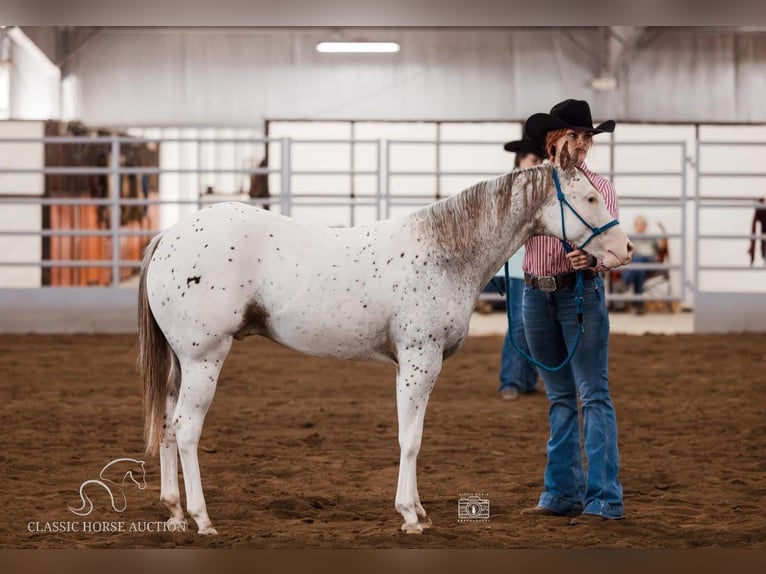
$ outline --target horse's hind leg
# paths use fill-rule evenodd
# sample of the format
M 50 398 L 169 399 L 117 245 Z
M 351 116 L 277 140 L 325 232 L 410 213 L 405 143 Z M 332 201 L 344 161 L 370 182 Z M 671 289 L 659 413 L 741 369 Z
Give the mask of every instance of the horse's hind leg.
M 429 351 L 422 350 L 416 355 L 399 356 L 400 363 L 397 375 L 397 408 L 399 423 L 400 463 L 395 507 L 405 520 L 401 528 L 404 533 L 422 533 L 423 529 L 429 527 L 431 523 L 419 499 L 416 467 L 418 454 L 421 446 L 424 417 L 432 387 L 441 369 L 442 359 L 442 350 L 433 349 Z
M 184 514 L 181 504 L 178 480 L 178 448 L 174 428 L 167 422 L 173 419 L 178 399 L 177 390 L 172 390 L 166 399 L 166 410 L 165 427 L 160 443 L 161 490 L 160 501 L 167 507 L 170 513 L 170 517 L 167 522 L 167 526 L 171 529 L 182 526 L 184 522 Z M 173 368 L 179 368 L 175 364 Z
M 231 348 L 231 338 L 212 348 L 202 356 L 191 358 L 180 358 L 182 375 L 178 402 L 173 421 L 183 473 L 187 506 L 187 510 L 198 526 L 198 534 L 216 534 L 208 515 L 202 488 L 197 449 L 205 417 L 214 395 L 218 377 L 225 358 Z

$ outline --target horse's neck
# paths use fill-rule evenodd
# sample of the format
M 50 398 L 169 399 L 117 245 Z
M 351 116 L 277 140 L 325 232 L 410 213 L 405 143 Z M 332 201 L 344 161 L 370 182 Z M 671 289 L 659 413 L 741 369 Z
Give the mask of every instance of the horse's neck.
M 517 170 L 493 180 L 481 183 L 451 198 L 442 206 L 440 215 L 444 220 L 460 222 L 452 229 L 437 225 L 433 232 L 446 234 L 441 239 L 454 254 L 462 256 L 465 260 L 466 268 L 473 271 L 474 279 L 480 282 L 486 281 L 531 237 L 541 233 L 540 212 L 552 189 L 551 170 L 545 166 L 523 170 Z
M 497 215 L 494 226 L 489 227 L 486 243 L 487 277 L 491 277 L 507 260 L 533 236 L 539 234 L 542 230 L 540 219 L 541 208 L 545 202 L 551 185 L 550 170 L 543 167 L 519 170 L 499 178 L 498 185 L 486 192 L 497 207 Z

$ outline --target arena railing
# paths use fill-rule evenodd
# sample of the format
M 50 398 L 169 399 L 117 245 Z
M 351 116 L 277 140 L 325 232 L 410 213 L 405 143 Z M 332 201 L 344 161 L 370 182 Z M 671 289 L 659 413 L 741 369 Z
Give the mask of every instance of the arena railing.
M 654 195 L 629 195 L 619 194 L 619 184 L 616 184 L 621 208 L 632 207 L 672 208 L 678 212 L 677 233 L 645 234 L 644 239 L 664 239 L 676 241 L 680 244 L 670 262 L 656 263 L 631 263 L 620 270 L 634 269 L 659 272 L 665 274 L 678 273 L 680 277 L 676 291 L 672 289 L 669 282 L 665 294 L 653 293 L 648 297 L 631 293 L 615 293 L 611 291 L 610 274 L 606 274 L 607 282 L 606 298 L 608 303 L 647 301 L 657 301 L 683 306 L 687 304 L 685 296 L 687 284 L 687 198 L 686 194 L 687 180 L 686 170 L 687 160 L 687 145 L 685 141 L 661 141 L 617 142 L 611 141 L 610 168 L 604 175 L 613 181 L 621 177 L 644 178 L 674 178 L 677 186 L 672 193 L 664 196 Z M 385 215 L 390 216 L 394 207 L 418 208 L 441 198 L 441 177 L 469 177 L 484 179 L 498 176 L 500 172 L 448 170 L 396 170 L 391 167 L 392 148 L 396 146 L 448 146 L 452 145 L 486 146 L 498 149 L 504 142 L 482 140 L 478 141 L 386 140 L 385 145 L 385 183 L 384 187 Z M 617 171 L 613 169 L 614 148 L 623 146 L 662 146 L 677 149 L 679 170 L 655 171 Z M 436 193 L 431 195 L 406 195 L 392 192 L 392 178 L 401 177 L 436 177 Z M 481 294 L 480 299 L 495 304 L 502 303 L 502 298 L 495 292 L 488 290 Z M 622 225 L 630 237 L 632 230 L 629 222 L 623 221 Z
M 377 219 L 390 216 L 393 207 L 415 208 L 440 198 L 440 182 L 444 177 L 484 178 L 496 176 L 498 172 L 445 170 L 438 163 L 434 171 L 395 169 L 391 162 L 392 146 L 409 145 L 436 145 L 437 152 L 444 146 L 499 146 L 504 142 L 484 141 L 387 140 L 259 138 L 157 138 L 114 136 L 52 136 L 41 138 L 1 138 L 0 143 L 104 143 L 109 144 L 111 161 L 108 166 L 80 166 L 0 169 L 0 174 L 85 175 L 105 175 L 111 179 L 112 189 L 119 189 L 123 175 L 202 174 L 212 173 L 248 175 L 279 175 L 279 192 L 268 199 L 216 194 L 209 198 L 201 192 L 197 199 L 127 199 L 113 193 L 108 199 L 86 198 L 59 198 L 32 196 L 0 197 L 0 206 L 34 204 L 41 206 L 60 205 L 90 205 L 110 208 L 110 228 L 98 230 L 61 229 L 17 230 L 0 229 L 0 237 L 27 236 L 54 237 L 108 237 L 112 239 L 111 258 L 104 260 L 57 260 L 0 261 L 0 266 L 79 267 L 107 267 L 112 269 L 112 287 L 120 286 L 120 269 L 128 267 L 138 267 L 140 262 L 121 260 L 119 238 L 132 236 L 151 237 L 160 230 L 154 229 L 128 230 L 119 228 L 121 208 L 136 206 L 144 207 L 167 204 L 201 206 L 211 202 L 239 199 L 255 204 L 267 203 L 279 207 L 281 214 L 290 215 L 294 207 L 369 206 L 374 208 Z M 238 169 L 207 168 L 199 166 L 190 168 L 130 167 L 120 165 L 119 159 L 123 145 L 149 142 L 182 144 L 187 143 L 255 143 L 278 146 L 280 151 L 280 165 L 273 167 Z M 350 170 L 324 170 L 294 169 L 292 162 L 294 148 L 303 144 L 318 145 L 350 145 Z M 349 176 L 349 193 L 293 193 L 293 177 Z M 425 176 L 436 176 L 436 192 L 434 196 L 424 195 L 410 196 L 392 191 L 392 178 L 400 176 Z M 681 257 L 678 263 L 633 265 L 646 269 L 680 272 L 684 283 L 686 243 L 685 224 L 685 202 L 679 198 L 681 232 L 664 236 L 682 242 Z M 354 162 L 354 148 L 356 144 L 374 146 L 375 164 L 372 169 L 356 169 Z M 630 176 L 643 177 L 677 175 L 685 183 L 684 170 L 677 172 L 610 172 L 611 177 Z M 621 196 L 622 204 L 651 205 L 667 202 L 666 198 Z M 354 193 L 354 179 L 357 175 L 374 178 L 373 193 Z M 613 145 L 651 145 L 651 142 L 631 143 L 621 142 Z M 669 300 L 678 300 L 680 295 L 668 295 Z M 684 156 L 684 142 L 670 142 L 679 144 Z M 627 296 L 611 295 L 616 301 Z
M 0 238 L 29 236 L 50 237 L 111 237 L 111 258 L 107 260 L 43 260 L 41 255 L 39 260 L 10 261 L 0 258 L 0 267 L 86 267 L 99 268 L 108 267 L 112 269 L 112 287 L 120 286 L 120 272 L 122 268 L 140 266 L 140 262 L 121 260 L 120 241 L 121 237 L 140 236 L 151 237 L 160 230 L 121 230 L 121 208 L 134 206 L 147 207 L 154 205 L 193 205 L 200 207 L 206 203 L 226 200 L 218 198 L 211 200 L 202 195 L 198 199 L 188 200 L 138 199 L 122 198 L 119 193 L 112 193 L 108 199 L 88 198 L 44 197 L 42 188 L 39 195 L 29 192 L 18 194 L 0 194 L 0 206 L 17 205 L 62 206 L 92 206 L 109 208 L 109 230 L 46 229 L 30 230 L 16 230 L 0 229 Z M 110 177 L 110 190 L 121 190 L 122 175 L 194 174 L 259 174 L 280 173 L 285 188 L 289 188 L 289 184 L 285 185 L 287 173 L 284 169 L 255 168 L 249 169 L 189 168 L 165 168 L 145 166 L 125 166 L 120 164 L 121 153 L 124 145 L 147 143 L 257 143 L 280 142 L 285 155 L 289 157 L 289 147 L 284 139 L 274 140 L 267 138 L 158 138 L 115 136 L 48 136 L 40 138 L 0 138 L 0 144 L 106 144 L 110 145 L 109 162 L 108 166 L 63 166 L 31 168 L 0 167 L 0 175 L 104 175 Z M 278 202 L 284 202 L 286 198 L 280 197 Z M 259 203 L 272 200 L 258 199 Z
M 748 210 L 748 220 L 755 209 L 766 209 L 766 204 L 758 202 L 766 198 L 766 171 L 748 171 L 722 170 L 714 171 L 705 169 L 701 164 L 695 172 L 695 180 L 694 215 L 695 219 L 694 240 L 696 245 L 705 240 L 726 241 L 755 241 L 763 239 L 766 234 L 738 233 L 711 233 L 702 231 L 701 217 L 706 210 Z M 763 182 L 761 187 L 752 186 L 748 189 L 754 189 L 758 192 L 747 196 L 736 192 L 730 195 L 706 194 L 702 193 L 702 183 L 704 179 L 725 179 L 740 180 L 745 179 L 758 180 Z M 694 283 L 700 291 L 702 273 L 718 271 L 729 272 L 745 272 L 759 271 L 763 269 L 752 265 L 708 263 L 703 260 L 703 252 L 698 248 L 695 252 L 695 274 Z M 748 147 L 761 148 L 766 152 L 766 141 L 697 141 L 697 157 L 699 158 L 704 149 L 719 146 L 730 148 L 739 148 Z M 739 191 L 742 187 L 738 184 L 735 188 Z
M 743 141 L 711 140 L 701 141 L 696 141 L 696 155 L 699 159 L 695 175 L 694 216 L 694 303 L 695 307 L 694 331 L 701 333 L 724 332 L 764 332 L 762 309 L 766 308 L 766 257 L 762 257 L 754 242 L 766 240 L 766 231 L 762 227 L 759 233 L 753 233 L 751 227 L 757 210 L 766 208 L 758 199 L 766 199 L 766 172 L 760 169 L 760 158 L 766 149 L 766 141 Z M 745 247 L 749 242 L 754 249 L 750 262 Z M 742 165 L 756 167 L 743 171 Z M 715 228 L 711 229 L 710 221 L 715 221 Z M 741 248 L 734 248 L 738 241 Z

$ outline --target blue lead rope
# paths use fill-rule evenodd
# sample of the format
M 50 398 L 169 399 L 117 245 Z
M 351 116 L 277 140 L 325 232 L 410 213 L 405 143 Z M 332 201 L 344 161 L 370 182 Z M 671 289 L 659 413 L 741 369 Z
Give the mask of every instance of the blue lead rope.
M 568 355 L 561 364 L 555 367 L 550 367 L 541 363 L 522 350 L 514 340 L 512 326 L 513 321 L 511 307 L 506 301 L 506 309 L 508 321 L 508 336 L 514 349 L 528 361 L 539 368 L 549 372 L 555 372 L 561 370 L 570 362 L 576 351 L 580 341 L 581 335 L 584 331 L 584 318 L 583 314 L 584 300 L 583 294 L 584 288 L 582 271 L 576 270 L 575 298 L 578 324 L 575 341 Z M 560 241 L 565 252 L 568 253 L 574 250 L 567 240 L 565 228 L 564 208 L 565 204 L 592 232 L 588 239 L 577 249 L 583 249 L 593 238 L 619 223 L 616 219 L 600 227 L 593 227 L 579 215 L 572 205 L 568 202 L 561 188 L 556 168 L 552 168 L 552 175 L 560 206 L 562 233 L 563 237 Z M 506 288 L 510 285 L 509 265 L 507 261 L 504 266 L 504 273 Z M 506 295 L 494 281 L 493 277 L 493 282 L 499 293 Z
M 568 355 L 560 365 L 554 367 L 550 367 L 539 362 L 519 347 L 513 338 L 513 332 L 512 328 L 513 320 L 512 315 L 511 306 L 506 300 L 506 310 L 508 321 L 508 337 L 515 350 L 527 360 L 539 368 L 549 372 L 557 372 L 566 366 L 571 360 L 578 347 L 582 332 L 584 332 L 583 303 L 584 299 L 582 295 L 584 289 L 581 271 L 576 271 L 576 293 L 575 297 L 577 308 L 577 313 L 579 328 L 576 333 L 575 341 Z M 504 273 L 506 286 L 510 285 L 509 265 L 506 261 L 504 268 Z

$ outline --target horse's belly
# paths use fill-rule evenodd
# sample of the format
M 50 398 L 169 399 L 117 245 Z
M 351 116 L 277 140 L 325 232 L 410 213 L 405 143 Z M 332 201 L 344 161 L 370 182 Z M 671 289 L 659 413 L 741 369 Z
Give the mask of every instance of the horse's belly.
M 331 315 L 323 316 L 307 313 L 302 313 L 297 317 L 277 315 L 271 323 L 269 337 L 292 349 L 314 356 L 360 360 L 389 361 L 393 359 L 393 353 L 389 346 L 388 328 L 385 322 L 365 323 Z

